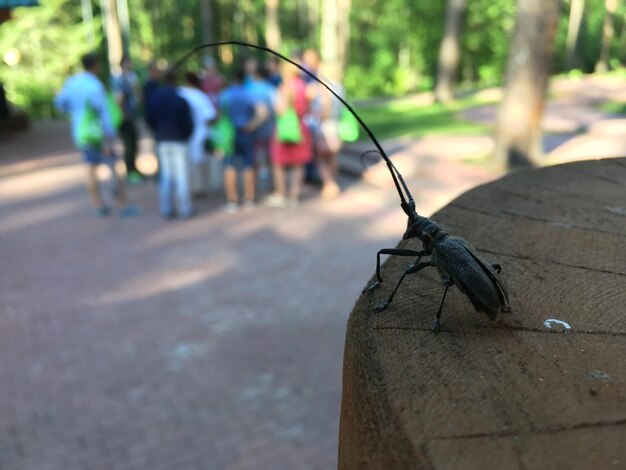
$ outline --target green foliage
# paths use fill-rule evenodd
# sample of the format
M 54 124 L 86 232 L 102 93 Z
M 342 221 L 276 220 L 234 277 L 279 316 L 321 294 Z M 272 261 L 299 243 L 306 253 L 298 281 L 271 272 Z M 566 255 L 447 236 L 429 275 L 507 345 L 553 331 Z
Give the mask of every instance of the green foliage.
M 460 119 L 457 114 L 462 110 L 485 104 L 471 99 L 460 100 L 451 105 L 435 104 L 428 106 L 416 106 L 410 98 L 404 98 L 391 101 L 385 104 L 358 108 L 358 112 L 374 133 L 379 139 L 384 139 L 402 136 L 419 137 L 429 134 L 469 135 L 485 133 L 489 130 L 482 125 Z
M 379 96 L 401 96 L 418 91 L 432 89 L 436 78 L 438 56 L 446 12 L 446 1 L 404 0 L 351 0 L 349 60 L 343 79 L 349 97 L 356 98 Z M 50 116 L 53 112 L 49 103 L 66 77 L 74 71 L 81 55 L 92 47 L 88 39 L 88 25 L 82 25 L 81 4 L 76 0 L 40 0 L 40 7 L 16 9 L 12 20 L 0 25 L 0 53 L 17 48 L 22 60 L 13 67 L 0 67 L 0 79 L 4 82 L 10 100 L 23 107 L 33 116 Z M 130 0 L 130 50 L 138 70 L 145 70 L 145 63 L 155 58 L 164 58 L 172 62 L 199 43 L 208 31 L 214 39 L 237 39 L 264 44 L 265 0 Z M 502 84 L 507 62 L 510 39 L 514 28 L 517 0 L 468 0 L 461 40 L 461 60 L 457 84 L 463 89 Z M 289 54 L 294 48 L 319 47 L 320 0 L 280 0 L 281 52 Z M 591 72 L 598 59 L 601 45 L 605 0 L 587 0 L 577 50 L 578 62 L 574 74 Z M 610 64 L 613 69 L 626 62 L 625 2 L 620 2 L 614 20 L 615 34 L 610 51 Z M 565 49 L 570 3 L 562 0 L 553 70 L 557 74 L 564 71 Z M 102 57 L 106 55 L 102 41 L 99 2 L 93 1 L 95 44 Z M 243 54 L 241 50 L 225 48 L 219 51 L 206 51 L 226 66 L 235 57 Z M 211 3 L 210 25 L 202 25 L 201 5 Z M 192 68 L 200 64 L 201 53 L 187 64 Z
M 73 69 L 79 61 L 80 56 L 89 50 L 89 45 L 86 40 L 87 28 L 81 22 L 80 3 L 69 0 L 41 0 L 40 7 L 15 9 L 13 20 L 0 25 L 0 51 L 4 52 L 10 49 L 19 50 L 20 62 L 12 67 L 6 66 L 0 68 L 0 78 L 5 84 L 8 99 L 18 105 L 25 108 L 33 117 L 50 117 L 53 113 L 51 101 L 66 77 Z
M 502 82 L 506 68 L 510 38 L 514 29 L 516 9 L 515 2 L 511 0 L 468 0 L 466 20 L 463 32 L 461 58 L 461 81 L 484 86 L 496 85 Z

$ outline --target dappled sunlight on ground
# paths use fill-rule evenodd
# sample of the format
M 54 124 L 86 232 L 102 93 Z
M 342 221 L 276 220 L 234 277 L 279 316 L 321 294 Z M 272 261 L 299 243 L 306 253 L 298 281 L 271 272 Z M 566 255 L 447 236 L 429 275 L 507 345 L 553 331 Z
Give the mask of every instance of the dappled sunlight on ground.
M 165 294 L 169 292 L 185 288 L 191 285 L 207 282 L 232 268 L 237 261 L 225 253 L 218 259 L 207 260 L 197 267 L 186 266 L 178 268 L 172 267 L 166 265 L 159 269 L 133 279 L 124 279 L 120 286 L 105 292 L 96 299 L 92 306 L 120 303 L 135 300 L 140 300 L 157 295 Z
M 343 179 L 344 192 L 331 202 L 318 199 L 318 189 L 308 188 L 299 209 L 259 208 L 231 215 L 222 211 L 222 193 L 195 202 L 199 215 L 187 221 L 164 221 L 158 213 L 157 186 L 152 180 L 128 187 L 129 197 L 143 212 L 136 219 L 96 218 L 87 199 L 84 165 L 67 140 L 58 137 L 61 127 L 55 123 L 49 129 L 39 126 L 10 143 L 1 143 L 0 160 L 0 228 L 2 257 L 0 276 L 5 294 L 0 299 L 0 377 L 0 409 L 7 441 L 4 448 L 9 462 L 26 462 L 25 467 L 62 466 L 66 455 L 80 468 L 86 468 L 98 457 L 106 468 L 118 468 L 128 462 L 127 456 L 151 456 L 153 465 L 183 453 L 201 454 L 207 468 L 226 468 L 239 462 L 257 462 L 259 468 L 296 468 L 282 458 L 311 460 L 311 468 L 335 468 L 345 326 L 349 312 L 375 268 L 377 250 L 397 245 L 407 225 L 387 166 L 375 163 L 360 181 Z M 420 213 L 429 216 L 463 192 L 500 175 L 475 157 L 492 146 L 491 136 L 453 138 L 438 136 L 397 144 L 390 154 L 405 178 Z M 618 120 L 594 126 L 589 134 L 556 142 L 553 159 L 562 152 L 570 159 L 581 153 L 624 152 L 622 125 Z M 149 142 L 142 142 L 147 160 L 151 158 Z M 405 288 L 414 289 L 418 280 L 409 280 Z
M 80 209 L 82 205 L 77 201 L 65 201 L 56 203 L 50 203 L 10 214 L 2 217 L 2 221 L 0 225 L 0 234 L 4 235 L 21 230 L 28 230 L 34 226 L 39 225 L 70 214 Z
M 40 169 L 10 177 L 3 178 L 0 188 L 0 203 L 35 199 L 52 195 L 59 192 L 67 191 L 68 187 L 72 187 L 83 186 L 86 176 L 86 169 L 84 165 L 80 164 L 68 166 Z

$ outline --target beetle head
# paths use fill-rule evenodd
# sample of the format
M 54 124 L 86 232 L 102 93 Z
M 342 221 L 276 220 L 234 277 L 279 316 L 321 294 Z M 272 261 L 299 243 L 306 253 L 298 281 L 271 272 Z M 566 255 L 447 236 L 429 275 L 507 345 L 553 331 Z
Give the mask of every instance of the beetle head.
M 420 238 L 420 234 L 423 226 L 428 220 L 427 218 L 420 216 L 414 213 L 409 216 L 407 225 L 407 229 L 404 235 L 403 234 L 403 239 L 416 238 Z

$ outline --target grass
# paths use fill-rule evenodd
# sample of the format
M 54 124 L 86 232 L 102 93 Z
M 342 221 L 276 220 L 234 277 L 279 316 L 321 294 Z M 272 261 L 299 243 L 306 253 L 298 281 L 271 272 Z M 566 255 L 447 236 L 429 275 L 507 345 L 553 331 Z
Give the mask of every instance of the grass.
M 599 106 L 600 110 L 604 112 L 613 114 L 626 115 L 626 102 L 618 102 L 612 101 L 614 102 L 606 102 Z
M 487 104 L 470 98 L 457 101 L 449 105 L 436 104 L 428 105 L 417 105 L 408 98 L 401 98 L 379 105 L 365 107 L 358 109 L 359 114 L 377 138 L 382 140 L 395 137 L 421 137 L 428 134 L 473 135 L 488 133 L 490 129 L 483 125 L 459 119 L 457 112 Z

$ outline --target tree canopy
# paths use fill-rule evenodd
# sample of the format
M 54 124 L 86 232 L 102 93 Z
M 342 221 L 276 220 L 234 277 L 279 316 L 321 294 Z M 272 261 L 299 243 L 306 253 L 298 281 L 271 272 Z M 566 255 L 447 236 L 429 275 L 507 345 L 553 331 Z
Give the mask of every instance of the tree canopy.
M 440 43 L 444 34 L 446 3 L 421 0 L 352 0 L 349 18 L 350 33 L 344 79 L 348 94 L 354 99 L 388 95 L 399 96 L 416 91 L 433 89 L 436 80 Z M 103 2 L 92 2 L 93 22 L 85 21 L 81 2 L 66 0 L 40 0 L 40 7 L 15 9 L 13 19 L 0 25 L 0 51 L 5 59 L 0 70 L 0 79 L 4 82 L 9 99 L 36 116 L 51 116 L 50 100 L 62 82 L 75 68 L 81 54 L 96 48 L 105 57 L 100 6 Z M 236 39 L 265 44 L 265 17 L 270 0 L 242 0 L 235 3 L 225 0 L 133 0 L 129 14 L 130 52 L 138 66 L 154 58 L 174 60 L 209 36 L 213 39 Z M 502 84 L 517 9 L 515 0 L 468 0 L 460 42 L 460 57 L 456 87 L 490 86 Z M 320 47 L 321 0 L 279 0 L 278 5 L 281 51 L 287 53 L 297 47 Z M 586 0 L 574 54 L 575 69 L 592 73 L 600 58 L 605 17 L 605 0 Z M 571 0 L 559 2 L 561 13 L 555 37 L 555 54 L 551 73 L 560 73 L 569 69 L 566 47 Z M 619 67 L 626 59 L 623 2 L 618 2 L 617 9 L 610 19 L 614 32 L 608 51 L 609 68 Z M 226 48 L 215 55 L 221 65 L 227 66 L 234 52 Z M 8 51 L 19 56 L 18 62 L 10 65 L 5 62 Z M 202 14 L 208 7 L 211 15 Z

